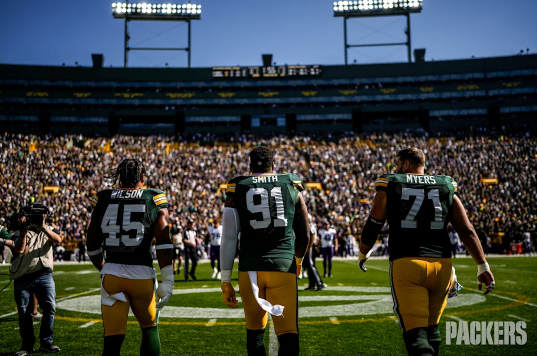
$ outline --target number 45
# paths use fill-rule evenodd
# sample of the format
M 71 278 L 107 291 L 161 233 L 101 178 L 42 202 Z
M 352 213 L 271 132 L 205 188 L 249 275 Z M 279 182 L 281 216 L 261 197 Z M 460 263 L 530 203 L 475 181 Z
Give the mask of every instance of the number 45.
M 142 242 L 144 235 L 144 225 L 140 222 L 135 222 L 131 221 L 131 213 L 136 212 L 145 212 L 145 205 L 141 204 L 131 205 L 123 205 L 123 225 L 116 225 L 119 207 L 119 204 L 110 204 L 107 208 L 101 224 L 102 233 L 108 233 L 109 236 L 106 240 L 106 246 L 120 246 L 120 241 L 126 246 L 137 246 Z M 131 239 L 128 235 L 121 235 L 121 238 L 117 239 L 117 234 L 121 234 L 121 228 L 126 232 L 136 229 L 136 238 Z

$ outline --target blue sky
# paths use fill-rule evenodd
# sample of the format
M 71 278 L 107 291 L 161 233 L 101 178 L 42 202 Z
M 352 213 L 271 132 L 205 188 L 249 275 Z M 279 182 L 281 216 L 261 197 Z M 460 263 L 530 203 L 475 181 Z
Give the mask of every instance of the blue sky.
M 333 17 L 332 1 L 320 0 L 198 0 L 202 7 L 202 20 L 193 22 L 192 31 L 192 67 L 208 67 L 226 65 L 261 65 L 261 53 L 273 53 L 276 64 L 317 64 L 328 65 L 344 63 L 343 35 L 343 19 Z M 70 65 L 91 65 L 91 53 L 105 54 L 105 66 L 123 66 L 123 21 L 112 18 L 111 5 L 113 1 L 105 0 L 0 0 L 0 64 Z M 412 15 L 412 48 L 426 48 L 426 60 L 436 60 L 511 55 L 529 47 L 531 53 L 537 53 L 537 0 L 424 0 L 424 8 L 421 14 Z M 349 44 L 405 41 L 404 29 L 407 23 L 403 16 L 389 18 L 355 19 L 348 21 Z M 181 23 L 132 22 L 131 27 L 131 46 L 187 47 L 187 26 Z M 186 52 L 130 52 L 129 67 L 162 67 L 167 63 L 174 68 L 187 66 Z M 406 62 L 406 46 L 396 47 L 350 49 L 349 62 L 365 63 Z

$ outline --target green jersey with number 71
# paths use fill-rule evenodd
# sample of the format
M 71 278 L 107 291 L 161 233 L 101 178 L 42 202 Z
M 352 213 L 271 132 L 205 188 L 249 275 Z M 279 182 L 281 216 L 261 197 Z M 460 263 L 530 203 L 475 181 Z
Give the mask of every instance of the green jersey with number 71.
M 389 252 L 391 261 L 404 257 L 418 257 L 451 258 L 450 241 L 447 231 L 453 197 L 457 190 L 457 184 L 450 176 L 434 175 L 396 174 L 384 174 L 377 179 L 375 185 L 377 191 L 381 190 L 387 192 L 387 219 L 389 226 Z
M 119 264 L 153 266 L 152 253 L 152 241 L 154 237 L 154 230 L 153 226 L 157 218 L 158 210 L 169 207 L 166 196 L 162 191 L 155 189 L 124 189 L 119 188 L 101 191 L 91 200 L 94 207 L 93 214 L 97 214 L 99 224 L 104 240 L 103 246 L 106 253 L 106 262 Z
M 248 176 L 241 176 L 233 178 L 228 184 L 226 194 L 232 196 L 234 205 L 238 212 L 240 219 L 240 248 L 239 271 L 276 271 L 296 273 L 295 254 L 295 247 L 293 235 L 293 221 L 299 192 L 303 190 L 301 179 L 292 174 L 280 174 L 267 173 Z

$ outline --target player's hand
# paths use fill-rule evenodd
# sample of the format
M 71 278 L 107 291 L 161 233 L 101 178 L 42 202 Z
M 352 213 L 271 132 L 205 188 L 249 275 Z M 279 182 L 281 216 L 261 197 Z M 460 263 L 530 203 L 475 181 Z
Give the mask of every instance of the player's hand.
M 238 308 L 238 303 L 235 295 L 235 291 L 231 283 L 227 282 L 223 282 L 221 287 L 222 291 L 222 298 L 226 306 L 233 309 Z
M 477 280 L 478 278 L 478 288 L 481 292 L 482 288 L 482 284 L 484 283 L 486 287 L 484 294 L 489 294 L 493 290 L 495 286 L 495 282 L 494 277 L 491 271 L 489 270 L 478 275 Z
M 162 283 L 158 285 L 156 294 L 160 299 L 156 305 L 157 309 L 161 310 L 167 303 L 173 294 L 174 281 L 173 272 L 173 265 L 169 265 L 161 269 Z
M 371 249 L 367 254 L 363 254 L 359 249 L 358 254 L 359 267 L 363 270 L 361 271 L 367 272 L 367 268 L 365 267 L 365 263 L 370 256 L 373 250 Z
M 5 244 L 5 240 L 2 238 L 0 238 L 0 246 L 3 246 Z
M 302 265 L 297 265 L 297 271 L 296 269 L 297 278 L 300 277 L 302 270 Z

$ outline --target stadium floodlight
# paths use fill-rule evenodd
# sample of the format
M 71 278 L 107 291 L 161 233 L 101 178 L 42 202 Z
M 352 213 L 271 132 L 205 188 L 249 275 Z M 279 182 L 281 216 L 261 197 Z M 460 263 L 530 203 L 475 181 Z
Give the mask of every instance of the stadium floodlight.
M 112 3 L 112 14 L 115 19 L 125 19 L 124 63 L 124 67 L 127 67 L 128 61 L 128 52 L 132 50 L 139 50 L 152 51 L 156 50 L 179 51 L 184 51 L 188 52 L 188 66 L 190 69 L 191 63 L 191 20 L 201 20 L 202 5 L 198 4 L 177 4 L 167 3 L 163 4 L 143 3 L 129 3 L 128 1 L 123 3 Z M 131 21 L 183 21 L 188 23 L 188 46 L 185 48 L 156 48 L 152 47 L 142 48 L 137 48 L 129 47 L 129 41 L 130 37 L 128 33 L 128 23 Z
M 423 0 L 363 0 L 359 1 L 337 1 L 333 3 L 334 17 L 365 17 L 378 16 L 401 15 L 405 15 L 409 13 L 417 13 L 421 12 L 423 4 Z
M 399 46 L 406 45 L 408 49 L 408 61 L 411 62 L 411 47 L 410 24 L 410 13 L 421 13 L 424 0 L 358 0 L 356 1 L 333 1 L 333 7 L 334 17 L 343 17 L 344 21 L 345 65 L 348 65 L 348 48 L 355 47 Z M 407 42 L 392 43 L 372 44 L 349 45 L 347 42 L 347 21 L 349 18 L 372 17 L 397 16 L 398 15 L 403 15 L 407 17 L 407 28 L 405 32 L 407 36 Z
M 196 20 L 201 19 L 201 5 L 188 3 L 189 4 L 173 4 L 169 3 L 165 4 L 135 3 L 112 3 L 112 13 L 114 18 L 123 18 L 131 20 L 168 20 L 173 21 Z

